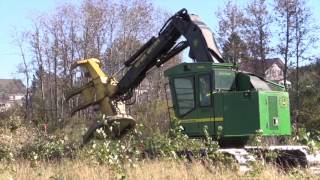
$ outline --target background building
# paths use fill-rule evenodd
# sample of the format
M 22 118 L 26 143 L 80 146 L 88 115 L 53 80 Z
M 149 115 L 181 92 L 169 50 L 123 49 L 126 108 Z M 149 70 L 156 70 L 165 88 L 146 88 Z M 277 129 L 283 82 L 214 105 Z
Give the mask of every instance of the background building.
M 266 59 L 265 63 L 264 63 L 261 61 L 242 61 L 239 63 L 240 67 L 239 68 L 240 70 L 250 72 L 261 76 L 268 80 L 284 85 L 284 77 L 283 73 L 284 69 L 284 65 L 283 61 L 279 58 L 274 58 L 270 59 Z M 287 80 L 287 86 L 289 87 L 291 86 L 291 82 Z
M 25 94 L 26 88 L 22 82 L 21 80 L 15 79 L 0 79 L 0 111 L 4 111 L 11 107 L 15 104 L 17 104 L 21 105 L 24 97 L 25 97 Z

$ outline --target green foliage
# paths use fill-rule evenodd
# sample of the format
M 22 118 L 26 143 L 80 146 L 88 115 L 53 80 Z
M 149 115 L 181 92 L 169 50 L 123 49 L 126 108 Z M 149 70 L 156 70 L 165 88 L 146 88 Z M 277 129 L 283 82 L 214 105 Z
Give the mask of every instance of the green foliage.
M 263 130 L 261 129 L 259 129 L 255 131 L 255 134 L 249 137 L 248 144 L 255 146 L 263 146 L 268 144 L 264 144 L 263 141 Z
M 101 142 L 93 141 L 90 146 L 86 147 L 83 152 L 85 158 L 91 160 L 90 162 L 102 164 L 106 164 L 110 166 L 119 173 L 123 173 L 123 168 L 124 162 L 130 162 L 129 156 L 127 156 L 125 152 L 127 148 L 117 141 L 111 141 L 107 140 L 103 142 Z
M 237 33 L 232 33 L 228 39 L 223 46 L 222 51 L 223 49 L 222 57 L 229 62 L 234 63 L 238 62 L 241 59 L 247 59 L 249 58 L 247 45 L 240 37 Z
M 268 151 L 264 153 L 265 158 L 267 162 L 271 162 L 276 163 L 276 160 L 279 155 L 278 152 L 274 151 Z
M 186 151 L 193 152 L 195 155 L 197 150 L 198 152 L 201 147 L 202 146 L 200 141 L 199 140 L 191 139 L 185 134 L 183 132 L 183 128 L 177 120 L 173 120 L 172 128 L 170 129 L 168 133 L 163 134 L 158 130 L 151 136 L 150 137 L 146 139 L 145 143 L 146 145 L 146 149 L 151 156 L 158 157 L 163 157 L 176 159 L 180 158 L 177 154 L 177 153 Z
M 318 149 L 319 145 L 319 140 L 318 142 L 311 137 L 311 133 L 309 132 L 304 128 L 299 128 L 298 131 L 297 136 L 296 134 L 293 138 L 293 142 L 304 145 L 307 145 L 310 149 L 314 151 L 314 150 Z
M 65 137 L 60 137 L 52 135 L 48 136 L 39 135 L 34 141 L 35 142 L 31 142 L 23 147 L 20 152 L 20 156 L 27 159 L 34 160 L 60 160 L 65 157 L 70 157 L 74 156 L 74 148 L 75 150 L 74 144 L 67 144 L 64 138 Z
M 182 160 L 187 157 L 187 153 L 191 153 L 195 159 L 201 157 L 200 150 L 206 151 L 208 156 L 202 157 L 212 162 L 216 162 L 222 160 L 226 161 L 231 160 L 216 152 L 219 144 L 210 137 L 206 129 L 203 129 L 207 136 L 204 140 L 198 139 L 191 139 L 183 133 L 183 129 L 179 122 L 179 121 L 174 120 L 171 129 L 165 133 L 161 133 L 158 129 L 150 136 L 145 138 L 143 135 L 144 125 L 138 124 L 136 129 L 131 133 L 127 135 L 124 139 L 118 140 L 113 140 L 101 138 L 106 136 L 105 132 L 101 129 L 97 130 L 94 141 L 93 141 L 77 154 L 82 158 L 87 159 L 94 163 L 101 164 L 106 164 L 114 169 L 121 175 L 125 172 L 124 166 L 127 165 L 135 166 L 136 162 L 144 158 L 148 158 Z
M 213 164 L 223 167 L 235 169 L 236 167 L 235 159 L 232 157 L 218 152 L 219 146 L 218 142 L 213 140 L 211 136 L 209 135 L 208 128 L 209 127 L 205 126 L 204 125 L 203 130 L 205 136 L 204 147 L 203 147 L 206 152 L 207 152 L 207 156 L 205 157 L 201 157 L 203 158 L 211 164 Z M 218 127 L 218 139 L 219 139 L 222 131 L 222 126 Z
M 11 162 L 9 161 L 14 161 L 14 157 L 12 152 L 11 152 L 10 148 L 4 145 L 0 144 L 0 161 L 7 161 Z
M 98 164 L 104 164 L 109 166 L 118 173 L 119 177 L 123 178 L 124 176 L 125 168 L 124 170 L 125 165 L 135 166 L 135 162 L 141 158 L 142 153 L 144 146 L 142 138 L 142 133 L 141 131 L 144 127 L 139 123 L 134 130 L 121 140 L 117 139 L 113 140 L 108 138 L 103 128 L 98 129 L 95 134 L 95 140 L 92 141 L 82 149 L 77 152 L 78 158 L 87 160 L 91 163 Z
M 320 125 L 320 104 L 319 106 L 320 98 L 320 80 L 319 82 L 320 76 L 320 61 L 317 63 L 311 64 L 307 66 L 299 68 L 299 86 L 297 91 L 297 83 L 295 77 L 295 71 L 293 71 L 290 79 L 293 83 L 293 87 L 290 91 L 291 108 L 292 114 L 292 118 L 296 124 L 296 128 L 304 128 L 310 133 L 310 137 L 314 139 L 319 139 L 320 131 L 319 133 Z
M 220 140 L 221 139 L 223 131 L 223 128 L 220 124 L 217 129 L 217 133 L 215 134 L 217 134 L 217 138 L 215 139 Z
M 0 127 L 6 128 L 11 130 L 12 131 L 16 130 L 16 129 L 22 125 L 23 121 L 21 110 L 21 107 L 17 105 L 16 105 L 3 112 L 0 112 Z
M 219 147 L 218 143 L 217 141 L 213 141 L 212 137 L 209 135 L 208 128 L 209 127 L 205 126 L 204 125 L 203 130 L 205 137 L 205 146 L 208 154 L 212 156 L 213 155 L 215 154 Z

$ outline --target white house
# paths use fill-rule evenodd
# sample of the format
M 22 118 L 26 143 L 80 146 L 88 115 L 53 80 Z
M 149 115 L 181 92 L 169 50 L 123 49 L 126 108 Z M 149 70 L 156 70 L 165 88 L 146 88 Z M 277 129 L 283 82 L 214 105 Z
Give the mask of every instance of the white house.
M 265 63 L 264 64 L 260 61 L 244 61 L 240 62 L 240 68 L 238 69 L 245 71 L 260 75 L 264 74 L 266 79 L 278 83 L 282 85 L 284 85 L 284 76 L 283 72 L 284 68 L 284 64 L 282 60 L 279 58 L 274 58 L 270 59 L 266 59 Z M 291 82 L 287 80 L 286 81 L 287 87 L 291 87 Z M 264 73 L 260 73 L 264 70 L 265 69 Z
M 279 81 L 283 79 L 283 72 L 282 68 L 281 68 L 275 63 L 273 64 L 269 67 L 268 68 L 267 70 L 266 68 L 265 74 L 265 78 L 269 80 L 278 81 Z
M 0 79 L 0 111 L 4 111 L 8 109 L 14 105 L 15 104 L 21 105 L 24 97 L 25 97 L 25 92 L 26 88 L 22 82 L 21 80 L 13 79 Z

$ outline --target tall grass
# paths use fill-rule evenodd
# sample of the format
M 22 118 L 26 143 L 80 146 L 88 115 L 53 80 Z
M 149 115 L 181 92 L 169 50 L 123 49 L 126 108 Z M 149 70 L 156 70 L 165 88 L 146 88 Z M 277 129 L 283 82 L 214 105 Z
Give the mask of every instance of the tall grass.
M 203 180 L 208 179 L 266 179 L 270 180 L 289 179 L 319 179 L 319 177 L 313 176 L 307 173 L 303 173 L 299 171 L 287 173 L 279 170 L 279 169 L 270 165 L 264 167 L 258 171 L 250 173 L 243 173 L 222 167 L 209 167 L 203 166 L 201 162 L 195 163 L 190 163 L 179 161 L 169 161 L 163 160 L 162 161 L 152 160 L 154 161 L 146 160 L 137 163 L 135 166 L 127 167 L 124 175 L 125 179 L 160 180 L 165 179 L 199 179 Z M 68 161 L 56 162 L 55 163 L 41 162 L 36 165 L 31 165 L 29 161 L 22 161 L 7 165 L 3 164 L 0 165 L 0 179 L 20 179 L 24 180 L 45 179 L 73 179 L 77 180 L 104 179 L 118 179 L 122 177 L 113 171 L 109 167 L 104 165 L 90 164 L 84 161 Z

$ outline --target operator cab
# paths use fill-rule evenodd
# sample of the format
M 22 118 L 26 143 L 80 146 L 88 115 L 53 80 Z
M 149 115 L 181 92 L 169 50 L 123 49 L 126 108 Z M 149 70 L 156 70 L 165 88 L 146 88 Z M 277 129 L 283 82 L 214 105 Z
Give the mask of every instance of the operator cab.
M 192 137 L 202 136 L 203 126 L 208 126 L 208 130 L 210 134 L 214 134 L 218 125 L 223 122 L 223 106 L 215 106 L 215 104 L 219 103 L 220 99 L 217 95 L 223 92 L 235 90 L 235 84 L 236 72 L 232 64 L 200 63 L 182 63 L 166 71 L 165 74 L 169 79 L 172 98 L 172 103 L 174 107 L 175 115 L 181 122 L 188 135 Z M 217 98 L 213 98 L 214 93 Z
M 173 94 L 173 99 L 176 112 L 175 113 L 177 117 L 184 117 L 197 107 L 204 107 L 211 106 L 212 102 L 211 95 L 217 92 L 224 91 L 232 91 L 235 87 L 235 72 L 232 64 L 225 64 L 203 63 L 183 63 L 166 71 L 165 75 L 169 77 L 171 91 Z
M 261 129 L 263 130 L 263 135 L 286 135 L 290 134 L 290 121 L 288 121 L 289 107 L 288 94 L 284 91 L 283 86 L 267 81 L 262 78 L 249 73 L 236 71 L 234 64 L 220 63 L 182 63 L 165 71 L 165 74 L 169 79 L 172 101 L 175 116 L 180 122 L 184 129 L 184 132 L 190 137 L 203 137 L 203 130 L 204 126 L 208 126 L 208 132 L 211 136 L 215 137 L 222 133 L 224 139 L 236 138 L 236 142 L 242 142 L 238 139 L 245 139 L 254 134 Z

